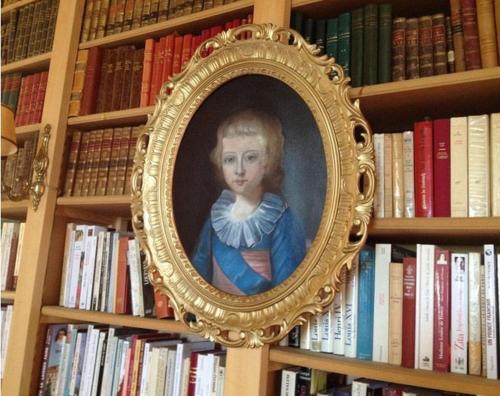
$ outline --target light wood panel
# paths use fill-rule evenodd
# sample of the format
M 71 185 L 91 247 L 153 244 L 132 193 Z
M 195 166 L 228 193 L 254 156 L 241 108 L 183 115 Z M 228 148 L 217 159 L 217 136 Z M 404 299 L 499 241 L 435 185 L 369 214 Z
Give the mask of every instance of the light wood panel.
M 143 318 L 130 315 L 120 315 L 101 312 L 71 309 L 55 306 L 44 306 L 41 311 L 42 315 L 41 320 L 44 323 L 61 323 L 78 322 L 101 323 L 117 326 L 125 326 L 137 328 L 142 328 L 154 330 L 161 330 L 170 332 L 181 333 L 190 332 L 189 328 L 180 322 L 173 320 L 160 320 L 152 318 Z
M 106 47 L 119 45 L 124 43 L 131 44 L 143 43 L 146 38 L 157 38 L 165 35 L 171 32 L 176 31 L 181 34 L 190 33 L 195 33 L 203 28 L 209 27 L 216 24 L 222 24 L 236 17 L 242 17 L 246 14 L 252 12 L 253 0 L 239 0 L 239 1 L 188 15 L 171 19 L 167 21 L 145 26 L 140 28 L 108 36 L 80 44 L 80 49 L 90 48 L 96 46 Z
M 269 363 L 269 346 L 267 345 L 260 348 L 249 349 L 245 348 L 228 348 L 227 352 L 224 388 L 224 395 L 250 396 L 265 395 L 267 391 L 268 365 Z
M 275 362 L 308 367 L 358 377 L 364 377 L 372 379 L 429 388 L 455 392 L 478 394 L 489 396 L 498 395 L 500 381 L 490 380 L 477 376 L 464 375 L 448 373 L 438 373 L 433 371 L 410 369 L 382 363 L 347 358 L 330 354 L 312 352 L 295 348 L 283 347 L 273 347 L 270 351 L 270 360 Z
M 5 65 L 1 66 L 1 70 L 2 74 L 15 72 L 32 73 L 44 70 L 47 70 L 48 66 L 49 66 L 52 54 L 51 51 L 47 53 L 38 55 L 32 57 L 17 61 L 9 63 Z
M 135 124 L 137 125 L 142 123 L 146 123 L 148 114 L 153 112 L 155 106 L 147 106 L 149 107 L 136 108 L 124 110 L 93 114 L 89 115 L 74 117 L 68 119 L 68 125 L 82 129 L 87 129 L 111 127 L 128 126 Z

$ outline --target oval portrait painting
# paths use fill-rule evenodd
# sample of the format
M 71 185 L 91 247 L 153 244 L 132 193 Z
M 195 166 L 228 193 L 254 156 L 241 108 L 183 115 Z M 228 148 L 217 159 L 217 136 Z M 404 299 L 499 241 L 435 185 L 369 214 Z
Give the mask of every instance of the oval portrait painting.
M 233 295 L 248 296 L 266 292 L 286 281 L 301 265 L 318 230 L 324 205 L 327 173 L 321 136 L 311 111 L 299 95 L 286 84 L 275 78 L 263 75 L 247 75 L 232 79 L 210 94 L 194 114 L 183 136 L 175 165 L 173 183 L 173 210 L 180 241 L 193 266 L 205 281 L 222 291 Z

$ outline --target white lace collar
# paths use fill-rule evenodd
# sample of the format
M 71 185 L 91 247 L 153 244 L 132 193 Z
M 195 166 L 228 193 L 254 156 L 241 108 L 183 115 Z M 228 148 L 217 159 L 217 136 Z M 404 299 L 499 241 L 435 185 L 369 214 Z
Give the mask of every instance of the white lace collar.
M 213 205 L 211 211 L 211 219 L 212 225 L 219 239 L 224 243 L 235 248 L 249 248 L 254 246 L 261 241 L 264 236 L 270 234 L 274 229 L 278 220 L 287 207 L 286 203 L 280 196 L 270 193 L 265 193 L 261 202 L 257 208 L 250 216 L 243 220 L 234 219 L 231 215 L 231 210 L 235 200 L 234 193 L 228 190 L 223 190 L 219 198 Z

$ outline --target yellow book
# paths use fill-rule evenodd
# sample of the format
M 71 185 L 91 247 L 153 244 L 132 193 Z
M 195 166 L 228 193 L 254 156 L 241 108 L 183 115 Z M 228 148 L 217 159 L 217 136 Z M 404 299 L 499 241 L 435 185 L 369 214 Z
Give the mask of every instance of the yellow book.
M 451 217 L 468 217 L 468 174 L 467 161 L 463 160 L 468 157 L 467 130 L 467 117 L 453 117 L 450 121 L 450 174 L 451 184 L 450 189 L 451 213 Z
M 468 116 L 468 181 L 469 217 L 488 217 L 490 214 L 490 187 L 489 168 L 490 164 L 489 157 L 489 122 L 488 115 Z
M 500 216 L 500 113 L 494 113 L 490 115 L 490 122 L 491 162 L 491 194 L 492 216 Z

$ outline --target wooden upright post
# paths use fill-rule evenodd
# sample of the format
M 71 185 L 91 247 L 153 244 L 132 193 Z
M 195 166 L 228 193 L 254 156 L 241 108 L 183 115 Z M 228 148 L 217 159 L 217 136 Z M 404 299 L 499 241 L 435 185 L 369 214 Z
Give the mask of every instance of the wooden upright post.
M 281 27 L 289 27 L 291 8 L 291 0 L 255 0 L 254 4 L 253 21 L 255 23 L 272 23 Z

